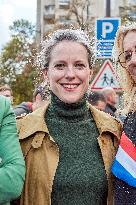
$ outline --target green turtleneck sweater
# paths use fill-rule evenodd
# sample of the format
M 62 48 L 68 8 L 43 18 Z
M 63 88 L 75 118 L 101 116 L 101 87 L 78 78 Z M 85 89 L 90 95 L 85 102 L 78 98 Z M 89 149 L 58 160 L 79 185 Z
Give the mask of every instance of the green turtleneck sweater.
M 95 122 L 89 109 L 86 102 L 86 96 L 80 102 L 73 104 L 67 104 L 61 101 L 52 93 L 51 98 L 51 103 L 47 111 L 45 118 L 46 123 L 50 134 L 54 139 L 59 148 L 59 162 L 54 179 L 52 190 L 52 194 L 51 198 L 52 202 L 51 205 L 105 205 L 107 198 L 107 182 L 106 175 L 102 158 L 100 150 L 98 143 L 97 138 L 99 134 Z

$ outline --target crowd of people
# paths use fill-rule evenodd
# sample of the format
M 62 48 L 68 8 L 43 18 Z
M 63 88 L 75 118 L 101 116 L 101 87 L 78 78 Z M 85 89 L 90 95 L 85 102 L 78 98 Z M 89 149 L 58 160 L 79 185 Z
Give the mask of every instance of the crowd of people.
M 90 38 L 85 32 L 79 29 L 60 29 L 52 33 L 43 44 L 42 49 L 38 57 L 45 81 L 48 81 L 50 86 L 50 99 L 47 100 L 43 86 L 41 85 L 33 92 L 33 102 L 24 102 L 14 108 L 12 91 L 8 85 L 0 87 L 0 103 L 1 107 L 0 120 L 0 204 L 7 205 L 107 205 L 129 205 L 136 204 L 135 194 L 136 190 L 136 164 L 135 166 L 136 152 L 136 114 L 135 110 L 136 102 L 136 94 L 135 90 L 136 76 L 135 67 L 136 69 L 136 24 L 121 26 L 117 33 L 113 50 L 113 59 L 115 63 L 115 68 L 118 74 L 120 83 L 124 92 L 124 109 L 120 111 L 123 118 L 119 119 L 117 113 L 118 96 L 114 89 L 107 87 L 98 92 L 91 91 L 88 95 L 89 85 L 93 75 L 94 52 Z
M 99 91 L 90 91 L 88 95 L 88 99 L 89 103 L 96 107 L 98 109 L 107 113 L 108 113 L 113 116 L 116 117 L 116 113 L 117 109 L 116 107 L 118 106 L 119 96 L 117 95 L 115 90 L 111 87 L 107 87 L 103 88 L 101 91 L 97 92 Z

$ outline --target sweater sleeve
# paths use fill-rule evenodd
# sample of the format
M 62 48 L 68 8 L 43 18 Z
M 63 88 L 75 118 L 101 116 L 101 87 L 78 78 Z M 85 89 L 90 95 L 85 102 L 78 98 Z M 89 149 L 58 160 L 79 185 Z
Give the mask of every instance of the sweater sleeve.
M 20 146 L 17 132 L 15 116 L 13 110 L 10 105 L 10 101 L 9 103 L 7 99 L 4 99 L 4 103 L 0 103 L 3 106 L 0 106 L 0 158 L 0 203 L 4 203 L 16 198 L 20 195 L 23 187 L 23 184 L 25 176 L 25 164 Z

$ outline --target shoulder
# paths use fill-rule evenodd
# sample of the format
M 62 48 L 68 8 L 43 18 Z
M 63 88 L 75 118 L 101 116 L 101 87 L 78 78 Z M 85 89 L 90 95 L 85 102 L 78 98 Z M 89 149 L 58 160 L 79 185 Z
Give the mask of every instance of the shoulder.
M 19 136 L 20 140 L 23 139 L 24 139 L 37 132 L 48 132 L 48 130 L 46 124 L 44 120 L 44 118 L 48 105 L 46 105 L 42 107 L 29 114 L 25 115 L 24 115 L 17 117 L 17 127 L 19 131 Z
M 32 112 L 32 102 L 22 102 L 22 103 L 18 105 L 15 107 L 14 108 L 15 115 L 18 117 L 19 116 L 20 116 L 24 114 L 28 114 Z
M 110 121 L 118 124 L 119 123 L 120 125 L 120 120 L 110 115 L 110 114 L 103 111 L 101 111 L 95 108 L 94 106 L 90 105 L 89 106 L 92 112 L 95 117 L 96 120 L 102 121 L 105 120 L 103 121 L 107 120 L 106 121 L 108 120 L 110 123 Z
M 26 122 L 32 120 L 37 120 L 38 122 L 38 117 L 42 117 L 41 116 L 43 113 L 45 109 L 45 107 L 41 107 L 43 108 L 40 108 L 36 110 L 31 113 L 26 114 L 28 113 L 23 113 L 19 116 L 18 116 L 15 118 L 19 121 L 20 119 L 22 122 Z
M 6 114 L 7 113 L 10 111 L 14 112 L 13 111 L 11 107 L 11 102 L 9 101 L 10 100 L 3 96 L 0 96 L 0 121 Z
M 15 124 L 14 125 L 16 124 L 15 118 L 15 116 L 10 100 L 8 98 L 4 97 L 1 97 L 0 95 L 0 127 L 3 126 L 11 124 Z
M 7 107 L 10 107 L 11 103 L 10 102 L 6 97 L 2 96 L 0 96 L 0 107 L 3 109 Z
M 122 129 L 122 125 L 120 120 L 114 117 L 113 117 L 109 114 L 102 111 L 100 111 L 94 107 L 92 106 L 90 106 L 90 108 L 92 113 L 97 126 L 100 132 L 104 132 L 108 131 L 114 134 L 119 137 L 121 135 Z

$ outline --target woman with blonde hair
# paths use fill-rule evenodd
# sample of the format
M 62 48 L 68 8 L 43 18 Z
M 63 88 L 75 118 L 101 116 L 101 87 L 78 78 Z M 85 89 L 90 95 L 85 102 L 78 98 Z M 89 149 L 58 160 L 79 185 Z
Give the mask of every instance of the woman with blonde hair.
M 133 111 L 136 105 L 136 97 L 135 93 L 136 89 L 135 84 L 136 86 L 136 80 L 135 69 L 132 68 L 134 67 L 136 63 L 131 61 L 134 59 L 134 61 L 135 61 L 135 58 L 133 57 L 135 54 L 135 43 L 136 23 L 131 24 L 127 24 L 123 26 L 120 27 L 116 35 L 116 38 L 114 43 L 113 54 L 113 59 L 115 63 L 116 72 L 117 72 L 118 79 L 123 90 L 124 91 L 123 98 L 124 106 L 123 104 L 124 109 L 122 110 L 124 114 L 126 114 L 130 111 Z M 132 33 L 132 37 L 127 38 L 128 35 L 131 35 Z M 131 46 L 132 47 L 134 48 L 132 50 Z M 131 42 L 132 46 L 130 45 Z M 134 34 L 134 38 L 133 36 Z
M 119 81 L 124 92 L 124 107 L 121 113 L 126 115 L 123 126 L 123 131 L 120 142 L 119 148 L 114 162 L 112 168 L 112 173 L 116 176 L 115 183 L 115 205 L 125 204 L 136 204 L 136 146 L 136 90 L 136 24 L 135 23 L 131 24 L 128 24 L 119 28 L 115 41 L 113 53 L 113 57 L 115 61 L 116 65 L 116 70 L 118 75 Z

